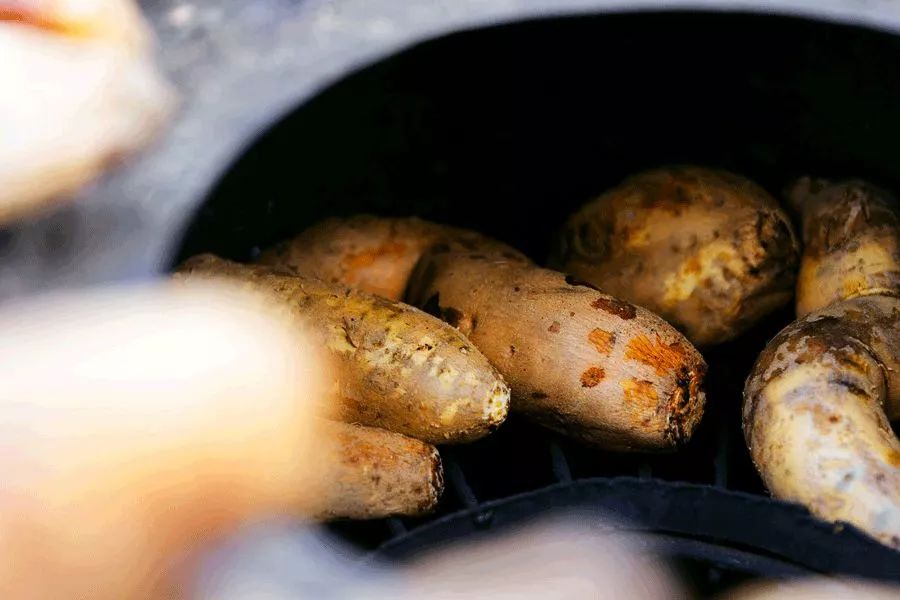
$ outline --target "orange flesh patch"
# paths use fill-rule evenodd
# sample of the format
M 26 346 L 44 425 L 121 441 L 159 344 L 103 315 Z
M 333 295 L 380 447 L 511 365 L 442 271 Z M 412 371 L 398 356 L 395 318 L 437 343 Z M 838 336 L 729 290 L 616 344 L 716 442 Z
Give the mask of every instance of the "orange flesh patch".
M 658 396 L 652 382 L 645 380 L 631 379 L 620 381 L 626 403 L 637 405 L 643 409 L 647 409 L 651 410 L 656 408 L 658 404 Z
M 893 467 L 900 467 L 900 453 L 896 450 L 890 450 L 885 456 L 886 461 Z
M 406 245 L 398 242 L 390 242 L 370 250 L 366 250 L 361 252 L 348 254 L 341 262 L 346 271 L 354 271 L 358 269 L 363 269 L 370 266 L 380 259 L 385 258 L 397 258 L 403 255 L 406 250 Z
M 582 373 L 580 380 L 583 387 L 591 388 L 596 386 L 604 379 L 605 373 L 603 369 L 599 367 L 590 367 Z
M 616 334 L 597 328 L 588 333 L 588 341 L 596 348 L 599 353 L 606 355 L 610 353 L 615 342 Z
M 685 263 L 683 268 L 686 273 L 691 274 L 699 274 L 701 271 L 701 265 L 700 261 L 698 257 L 694 256 Z
M 656 370 L 657 375 L 663 376 L 684 366 L 684 357 L 681 346 L 678 342 L 668 345 L 663 342 L 657 334 L 655 343 L 646 336 L 640 335 L 630 341 L 626 349 L 625 355 L 627 359 L 632 359 L 652 367 Z

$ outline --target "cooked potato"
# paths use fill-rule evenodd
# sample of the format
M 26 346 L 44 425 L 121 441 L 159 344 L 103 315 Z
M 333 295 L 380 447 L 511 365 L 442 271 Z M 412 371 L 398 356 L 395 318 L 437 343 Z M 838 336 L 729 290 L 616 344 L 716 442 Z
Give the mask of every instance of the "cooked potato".
M 385 276 L 384 293 L 395 295 L 407 289 L 407 300 L 442 318 L 468 336 L 507 379 L 515 395 L 511 408 L 551 428 L 591 444 L 618 450 L 671 450 L 689 438 L 702 415 L 705 399 L 701 386 L 706 364 L 687 340 L 663 320 L 647 311 L 616 299 L 554 271 L 539 268 L 517 250 L 480 234 L 415 219 L 397 219 L 360 216 L 342 220 L 335 218 L 315 226 L 266 255 L 268 263 L 291 268 L 298 272 L 362 286 Z M 382 260 L 387 248 L 403 248 L 401 261 Z M 376 256 L 378 260 L 357 260 L 357 256 Z
M 888 295 L 900 295 L 900 223 L 896 214 L 897 202 L 888 192 L 862 181 L 854 180 L 833 184 L 824 180 L 815 180 L 806 177 L 794 184 L 788 193 L 789 199 L 802 218 L 804 249 L 797 286 L 796 304 L 799 317 L 843 299 L 875 294 Z
M 408 300 L 461 329 L 508 380 L 514 395 L 512 409 L 583 442 L 610 449 L 653 451 L 673 450 L 690 438 L 703 413 L 705 398 L 701 386 L 706 366 L 701 356 L 686 339 L 658 316 L 558 273 L 517 260 L 508 260 L 498 255 L 437 244 L 421 258 L 408 286 Z
M 900 445 L 888 421 L 900 417 L 900 298 L 891 297 L 898 292 L 898 223 L 891 198 L 883 191 L 857 180 L 836 185 L 803 177 L 787 193 L 801 217 L 805 245 L 797 288 L 797 313 L 801 317 L 770 342 L 748 378 L 744 393 L 744 433 L 754 461 L 772 495 L 801 503 L 825 520 L 850 522 L 886 544 L 900 548 Z
M 319 341 L 334 374 L 331 393 L 339 420 L 384 428 L 434 443 L 454 443 L 470 441 L 486 435 L 504 420 L 508 411 L 509 388 L 483 355 L 460 333 L 438 320 L 412 307 L 340 286 L 277 272 L 268 267 L 238 264 L 209 255 L 201 255 L 184 262 L 176 276 L 182 278 L 226 278 L 276 299 L 294 316 L 297 326 Z
M 393 516 L 417 516 L 430 512 L 436 505 L 443 491 L 443 473 L 439 452 L 431 445 L 400 434 L 380 429 L 336 422 L 331 422 L 324 427 L 320 438 L 323 442 L 320 487 L 323 491 L 321 496 L 309 499 L 310 504 L 302 509 L 315 519 L 372 519 Z
M 402 300 L 409 277 L 416 263 L 424 251 L 438 240 L 450 238 L 464 243 L 491 244 L 490 240 L 474 232 L 442 225 L 415 218 L 383 218 L 367 215 L 358 215 L 344 219 L 329 219 L 316 224 L 298 235 L 263 252 L 258 259 L 260 263 L 286 268 L 297 274 L 340 284 L 395 300 Z M 507 250 L 498 246 L 499 253 Z
M 900 443 L 890 429 L 889 419 L 900 417 L 900 299 L 870 295 L 841 302 L 802 318 L 783 330 L 765 349 L 746 384 L 744 395 L 744 431 L 751 455 L 769 490 L 777 497 L 801 503 L 824 520 L 850 522 L 888 545 L 900 548 Z
M 551 264 L 614 295 L 655 312 L 680 329 L 693 343 L 704 346 L 723 342 L 747 330 L 762 317 L 788 302 L 792 294 L 798 257 L 797 243 L 788 219 L 772 197 L 753 182 L 730 173 L 695 167 L 679 167 L 648 171 L 632 177 L 581 208 L 566 222 L 559 249 Z

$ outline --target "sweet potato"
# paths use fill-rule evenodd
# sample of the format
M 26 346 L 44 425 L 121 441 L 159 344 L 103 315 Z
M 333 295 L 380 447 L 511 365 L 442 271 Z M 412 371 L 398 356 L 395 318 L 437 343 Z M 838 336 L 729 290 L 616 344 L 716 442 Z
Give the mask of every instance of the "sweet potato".
M 609 449 L 655 451 L 673 450 L 689 438 L 702 415 L 705 399 L 701 386 L 706 366 L 701 356 L 681 334 L 654 314 L 550 270 L 500 256 L 436 244 L 420 259 L 408 286 L 408 300 L 461 329 L 505 377 L 514 393 L 512 409 L 581 441 Z
M 687 340 L 664 321 L 648 311 L 620 301 L 553 271 L 539 268 L 519 251 L 480 234 L 415 219 L 396 219 L 361 216 L 343 220 L 333 219 L 315 226 L 267 255 L 267 262 L 346 283 L 373 281 L 385 275 L 392 295 L 406 288 L 406 300 L 440 317 L 467 335 L 507 379 L 515 395 L 511 407 L 545 425 L 591 444 L 618 450 L 671 450 L 689 438 L 702 415 L 705 399 L 701 386 L 706 364 Z M 404 248 L 402 261 L 381 261 L 385 248 Z M 357 256 L 375 256 L 379 259 L 357 261 Z
M 741 334 L 769 312 L 787 303 L 792 295 L 798 258 L 797 243 L 788 218 L 771 196 L 753 182 L 731 173 L 695 167 L 679 167 L 648 171 L 632 177 L 582 207 L 566 221 L 559 249 L 551 259 L 551 265 L 593 284 L 615 296 L 648 308 L 679 328 L 693 343 L 703 346 L 720 343 Z
M 796 308 L 799 317 L 841 300 L 868 295 L 900 295 L 900 221 L 896 215 L 897 202 L 888 192 L 865 182 L 854 180 L 833 184 L 827 181 L 805 177 L 791 186 L 787 196 L 801 218 L 804 249 L 797 286 Z
M 330 422 L 325 426 L 322 437 L 324 446 L 321 450 L 322 467 L 320 471 L 322 495 L 310 499 L 308 505 L 301 508 L 305 513 L 319 520 L 346 519 L 371 519 L 392 516 L 416 516 L 431 512 L 443 492 L 443 473 L 440 457 L 436 448 L 428 444 L 397 433 L 358 425 Z
M 773 496 L 800 502 L 825 520 L 850 522 L 886 544 L 900 548 L 900 444 L 888 422 L 900 416 L 900 300 L 894 297 L 898 289 L 898 223 L 889 194 L 858 180 L 835 184 L 803 177 L 789 189 L 788 197 L 800 216 L 805 245 L 797 287 L 797 319 L 766 346 L 746 383 L 744 394 L 744 433 L 754 461 Z
M 506 418 L 509 400 L 509 388 L 483 355 L 460 333 L 438 320 L 412 307 L 340 286 L 277 272 L 268 267 L 234 263 L 209 255 L 201 255 L 184 262 L 176 276 L 182 278 L 225 278 L 278 300 L 293 317 L 297 327 L 318 341 L 334 375 L 331 391 L 339 420 L 384 428 L 434 443 L 454 443 L 470 441 L 486 435 Z
M 888 545 L 900 548 L 900 444 L 890 428 L 889 419 L 900 417 L 900 299 L 870 295 L 839 302 L 796 321 L 780 333 L 764 350 L 745 386 L 743 418 L 745 436 L 754 461 L 769 490 L 776 497 L 799 502 L 825 520 L 850 522 Z
M 415 218 L 383 218 L 367 215 L 359 215 L 344 219 L 329 219 L 312 226 L 298 235 L 263 252 L 257 262 L 289 269 L 294 273 L 344 285 L 395 300 L 402 300 L 409 277 L 416 263 L 424 251 L 438 240 L 451 239 L 483 247 L 492 244 L 490 240 L 474 232 L 442 225 Z M 498 244 L 495 249 L 511 258 L 515 255 L 527 260 L 518 253 L 509 253 L 507 247 Z

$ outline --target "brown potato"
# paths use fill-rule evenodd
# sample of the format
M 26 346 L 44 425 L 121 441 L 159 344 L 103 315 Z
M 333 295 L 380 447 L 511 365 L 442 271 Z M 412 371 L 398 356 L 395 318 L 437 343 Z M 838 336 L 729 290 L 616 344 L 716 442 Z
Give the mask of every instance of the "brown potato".
M 459 328 L 504 375 L 514 393 L 512 408 L 553 429 L 590 444 L 615 450 L 671 451 L 690 438 L 704 411 L 705 395 L 701 388 L 706 366 L 701 356 L 682 335 L 656 315 L 558 273 L 518 260 L 509 260 L 499 255 L 437 244 L 421 258 L 408 286 L 408 300 Z
M 801 216 L 805 245 L 797 291 L 797 310 L 800 318 L 769 342 L 746 382 L 744 394 L 744 432 L 754 462 L 774 496 L 800 502 L 824 520 L 850 522 L 886 544 L 900 548 L 900 443 L 890 428 L 889 419 L 900 418 L 900 299 L 894 298 L 898 281 L 898 224 L 889 195 L 863 182 L 853 181 L 835 185 L 805 178 L 793 185 L 788 195 Z
M 383 218 L 367 215 L 358 215 L 344 219 L 328 219 L 309 228 L 298 235 L 263 252 L 257 262 L 289 269 L 294 273 L 344 285 L 395 300 L 402 300 L 409 277 L 416 263 L 424 251 L 438 240 L 451 239 L 478 244 L 483 247 L 492 244 L 490 240 L 474 232 L 442 225 L 415 218 Z M 498 244 L 497 249 L 501 253 L 509 249 Z
M 277 272 L 268 267 L 238 264 L 209 255 L 200 255 L 185 262 L 179 269 L 176 278 L 226 278 L 278 300 L 293 317 L 296 326 L 319 342 L 326 362 L 331 365 L 334 376 L 331 394 L 338 419 L 391 430 L 434 443 L 455 443 L 471 441 L 489 433 L 505 419 L 508 410 L 509 388 L 483 355 L 460 333 L 438 320 L 410 306 L 328 283 Z
M 769 490 L 777 497 L 801 503 L 824 520 L 850 522 L 886 544 L 900 548 L 900 444 L 890 428 L 889 419 L 900 416 L 900 299 L 871 295 L 840 302 L 794 322 L 771 341 L 756 364 L 745 386 L 743 422 L 746 440 L 755 463 Z
M 319 520 L 346 519 L 372 519 L 393 516 L 418 516 L 430 512 L 436 505 L 443 491 L 443 470 L 437 449 L 431 445 L 403 435 L 381 429 L 330 421 L 323 429 L 321 455 L 321 497 L 309 499 L 309 505 L 302 507 L 305 513 Z
M 267 262 L 345 283 L 372 282 L 384 276 L 392 295 L 407 288 L 407 300 L 444 319 L 468 336 L 506 378 L 516 395 L 511 407 L 548 426 L 588 443 L 619 450 L 671 450 L 689 438 L 702 415 L 706 395 L 700 390 L 706 364 L 687 340 L 665 322 L 648 311 L 630 305 L 550 270 L 540 269 L 520 252 L 480 234 L 415 219 L 397 219 L 360 216 L 342 220 L 332 219 L 315 226 L 266 255 Z M 401 261 L 382 260 L 384 249 L 403 247 Z M 378 260 L 357 260 L 357 256 L 376 256 Z
M 679 328 L 693 343 L 704 346 L 723 342 L 747 330 L 762 317 L 790 301 L 798 257 L 797 243 L 788 218 L 769 194 L 749 180 L 726 172 L 696 167 L 675 167 L 644 172 L 630 178 L 579 209 L 566 223 L 557 254 L 551 260 L 551 264 L 620 298 L 648 308 Z
M 855 180 L 833 184 L 824 180 L 816 180 L 806 177 L 795 183 L 788 192 L 788 197 L 802 219 L 804 249 L 797 286 L 797 315 L 802 316 L 841 300 L 873 294 L 900 295 L 900 221 L 896 215 L 897 201 L 887 192 L 863 181 Z

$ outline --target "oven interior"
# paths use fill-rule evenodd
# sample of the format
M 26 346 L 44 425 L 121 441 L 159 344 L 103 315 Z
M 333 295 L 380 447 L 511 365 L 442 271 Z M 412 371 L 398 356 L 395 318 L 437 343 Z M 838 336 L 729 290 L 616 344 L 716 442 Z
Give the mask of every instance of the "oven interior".
M 253 143 L 227 171 L 192 220 L 180 244 L 179 259 L 205 250 L 238 260 L 250 260 L 260 249 L 325 217 L 365 212 L 383 215 L 413 215 L 487 232 L 543 262 L 558 227 L 571 210 L 636 170 L 674 163 L 692 163 L 730 169 L 756 180 L 776 196 L 794 176 L 863 177 L 900 192 L 900 37 L 871 30 L 788 17 L 731 13 L 668 12 L 615 14 L 534 20 L 457 33 L 422 43 L 345 77 L 293 111 Z M 451 535 L 454 517 L 465 522 L 464 530 L 491 530 L 506 499 L 552 486 L 565 490 L 587 481 L 613 490 L 621 506 L 639 494 L 652 514 L 674 487 L 685 483 L 759 502 L 765 492 L 749 460 L 740 429 L 741 388 L 754 359 L 769 338 L 792 319 L 787 307 L 741 338 L 705 353 L 710 366 L 707 416 L 691 444 L 678 454 L 663 456 L 616 455 L 582 448 L 513 418 L 494 435 L 473 445 L 442 449 L 449 486 L 437 514 L 427 518 L 334 524 L 333 531 L 364 548 L 388 548 L 381 554 L 399 559 Z M 669 550 L 699 592 L 712 593 L 744 579 L 764 574 L 791 575 L 765 563 L 741 563 L 741 553 L 786 561 L 800 570 L 858 570 L 851 556 L 858 547 L 866 549 L 868 576 L 900 578 L 900 554 L 875 546 L 850 528 L 804 551 L 834 555 L 832 562 L 802 560 L 802 548 L 763 551 L 732 540 L 724 531 L 692 536 L 711 546 L 701 551 Z M 684 514 L 678 527 L 658 523 L 648 529 L 689 538 L 697 514 Z M 554 494 L 539 497 L 519 512 L 535 512 L 565 501 Z M 771 535 L 804 540 L 788 521 Z M 485 502 L 501 502 L 494 510 L 482 510 Z M 411 534 L 432 526 L 425 538 Z M 766 526 L 744 521 L 737 528 Z M 716 554 L 729 543 L 733 554 Z

